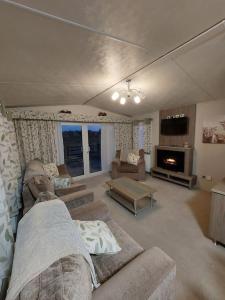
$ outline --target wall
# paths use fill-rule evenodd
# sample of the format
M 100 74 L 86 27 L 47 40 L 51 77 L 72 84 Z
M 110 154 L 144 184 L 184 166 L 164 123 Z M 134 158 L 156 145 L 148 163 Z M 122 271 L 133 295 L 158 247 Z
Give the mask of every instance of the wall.
M 164 110 L 160 110 L 160 114 L 159 116 L 160 124 L 162 119 L 166 119 L 169 116 L 179 115 L 183 114 L 184 116 L 189 118 L 189 129 L 186 135 L 179 135 L 171 136 L 159 134 L 159 144 L 162 145 L 170 145 L 179 146 L 183 147 L 185 143 L 189 143 L 187 144 L 192 147 L 194 146 L 195 130 L 196 109 L 196 105 L 189 105 L 187 106 L 181 106 L 181 107 Z
M 225 144 L 202 144 L 202 132 L 203 122 L 209 120 L 213 121 L 217 119 L 217 117 L 225 116 L 225 100 L 221 100 L 219 101 L 214 101 L 199 103 L 196 106 L 196 118 L 195 133 L 194 152 L 193 173 L 198 176 L 198 180 L 199 186 L 203 189 L 209 190 L 215 183 L 225 177 Z M 143 115 L 134 118 L 137 119 L 142 119 L 148 117 L 153 118 L 152 125 L 152 167 L 154 164 L 154 146 L 159 144 L 159 111 Z M 207 181 L 201 177 L 204 176 L 212 176 L 212 181 Z
M 195 144 L 195 153 L 194 172 L 198 175 L 200 187 L 208 189 L 207 185 L 208 186 L 213 185 L 216 181 L 220 180 L 225 177 L 225 144 L 208 144 L 202 143 L 202 128 L 204 121 L 217 121 L 218 117 L 225 116 L 225 99 L 220 101 L 214 101 L 201 103 L 197 104 L 196 115 L 196 121 Z M 212 182 L 206 182 L 201 176 L 212 176 Z

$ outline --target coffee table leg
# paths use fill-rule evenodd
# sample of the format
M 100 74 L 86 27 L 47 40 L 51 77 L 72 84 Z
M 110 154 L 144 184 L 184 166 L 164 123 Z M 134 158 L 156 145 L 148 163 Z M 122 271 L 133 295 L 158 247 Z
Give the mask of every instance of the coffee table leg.
M 137 210 L 136 205 L 136 201 L 134 201 L 134 215 L 137 216 Z

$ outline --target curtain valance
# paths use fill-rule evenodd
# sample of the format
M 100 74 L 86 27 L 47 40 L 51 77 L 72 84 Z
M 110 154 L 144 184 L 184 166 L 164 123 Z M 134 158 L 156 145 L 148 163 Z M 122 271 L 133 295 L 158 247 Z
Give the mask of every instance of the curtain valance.
M 129 118 L 122 118 L 114 116 L 94 116 L 83 114 L 79 114 L 51 113 L 36 111 L 21 111 L 17 110 L 13 111 L 12 109 L 11 114 L 13 119 L 37 120 L 48 121 L 70 122 L 91 123 L 132 123 L 132 120 Z

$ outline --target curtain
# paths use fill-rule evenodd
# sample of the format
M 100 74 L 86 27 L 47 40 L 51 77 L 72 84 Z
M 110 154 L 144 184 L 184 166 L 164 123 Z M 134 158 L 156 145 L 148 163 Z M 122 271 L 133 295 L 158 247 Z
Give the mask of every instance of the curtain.
M 55 137 L 56 137 L 56 121 L 40 120 L 24 120 L 14 120 L 15 127 L 20 159 L 23 170 L 25 167 L 26 163 L 33 159 L 39 158 L 42 162 L 47 163 L 53 162 L 57 163 L 57 153 Z
M 132 139 L 133 139 L 132 136 L 133 136 L 132 131 L 133 128 L 132 123 L 116 123 L 114 126 L 116 150 L 127 150 L 132 149 L 133 142 Z
M 102 170 L 105 171 L 110 171 L 111 169 L 111 165 L 112 161 L 115 157 L 115 144 L 114 129 L 113 125 L 109 124 L 103 124 L 105 125 L 101 125 L 101 152 L 102 166 Z
M 149 153 L 151 152 L 152 142 L 152 137 L 151 133 L 152 127 L 152 120 L 150 119 L 145 119 L 144 122 L 144 149 L 145 153 Z
M 133 149 L 144 149 L 145 153 L 150 153 L 151 151 L 152 142 L 151 141 L 151 119 L 144 119 L 146 120 L 138 121 L 134 121 L 133 124 Z
M 6 195 L 2 176 L 0 173 L 0 292 L 4 281 L 8 279 L 10 275 L 11 268 L 13 256 L 13 246 L 14 242 L 11 224 L 9 214 L 8 204 L 6 200 Z
M 140 149 L 139 134 L 139 127 L 140 123 L 138 121 L 134 121 L 133 124 L 133 149 L 138 150 L 136 149 Z
M 15 219 L 18 214 L 19 210 L 21 206 L 20 198 L 21 178 L 21 171 L 20 167 L 18 154 L 15 134 L 14 127 L 12 121 L 8 121 L 0 112 L 0 291 L 2 291 L 3 286 L 6 287 L 6 283 L 10 276 L 13 254 L 14 241 L 13 236 L 12 224 L 12 220 Z
M 21 207 L 21 168 L 19 160 L 18 150 L 16 140 L 15 130 L 12 121 L 8 121 L 7 119 L 0 114 L 0 174 L 2 178 L 3 183 L 6 195 L 6 200 L 11 220 L 14 216 L 17 216 Z

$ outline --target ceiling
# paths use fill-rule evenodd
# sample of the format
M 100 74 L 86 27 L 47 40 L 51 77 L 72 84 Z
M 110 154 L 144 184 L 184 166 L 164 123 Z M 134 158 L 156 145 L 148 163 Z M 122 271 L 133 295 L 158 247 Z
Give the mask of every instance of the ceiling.
M 7 106 L 29 106 L 48 105 L 87 104 L 118 113 L 132 116 L 164 108 L 212 100 L 225 99 L 225 23 L 221 22 L 225 19 L 225 0 L 219 0 L 110 0 L 50 0 L 24 0 L 10 1 L 0 0 L 0 39 L 1 43 L 0 52 L 1 61 L 0 66 L 0 100 L 4 101 Z M 124 87 L 126 78 L 132 78 L 131 85 L 141 89 L 147 97 L 138 105 L 130 103 L 123 106 L 111 100 L 111 95 L 114 90 L 119 90 Z

